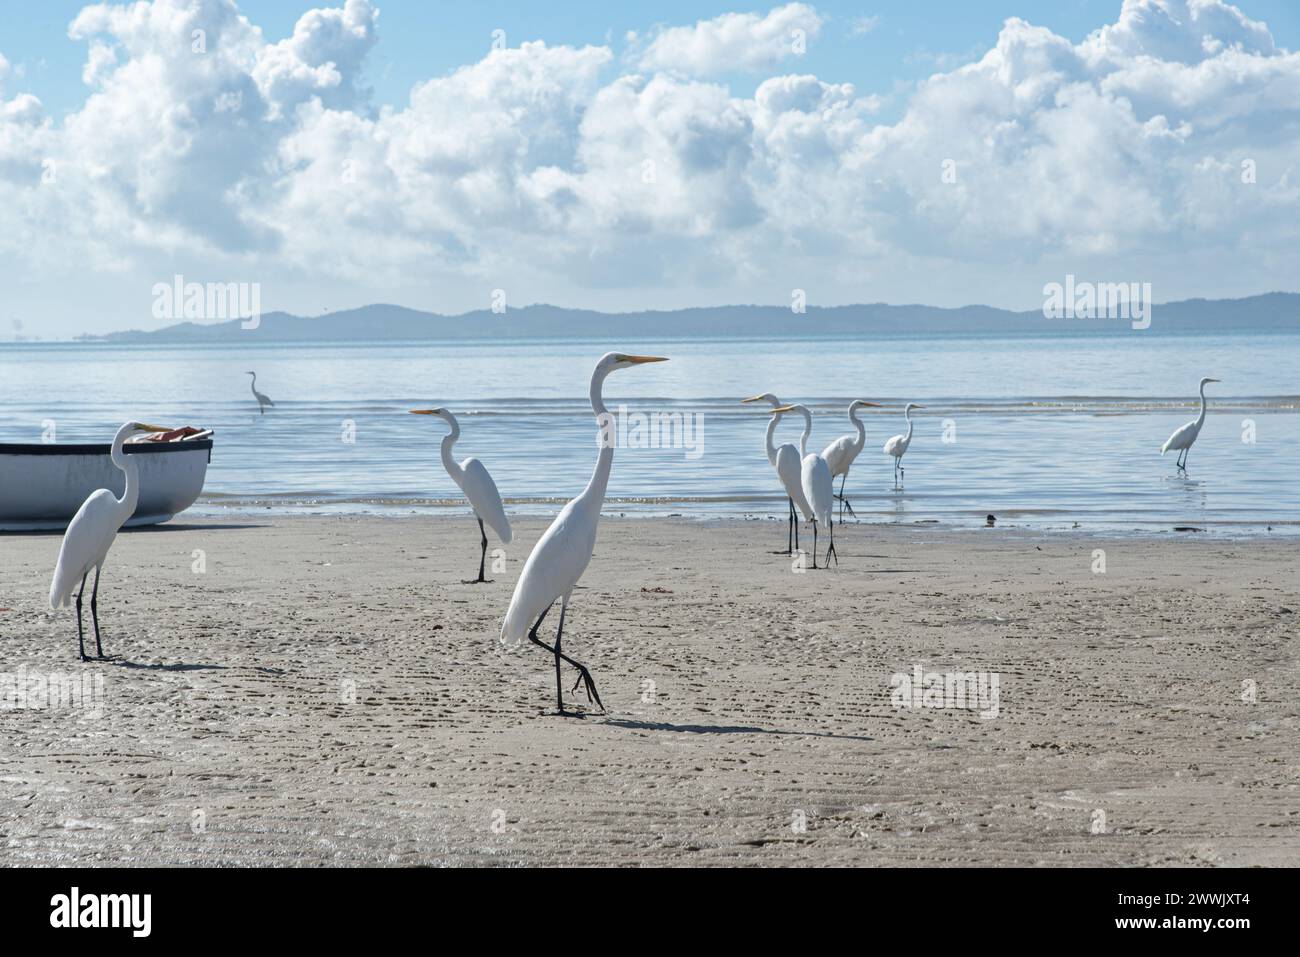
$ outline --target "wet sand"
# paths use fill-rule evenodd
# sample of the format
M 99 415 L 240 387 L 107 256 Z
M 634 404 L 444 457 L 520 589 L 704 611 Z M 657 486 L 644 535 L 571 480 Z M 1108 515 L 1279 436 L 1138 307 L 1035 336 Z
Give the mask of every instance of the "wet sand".
M 0 864 L 209 864 L 214 865 L 1300 865 L 1300 539 L 1231 541 L 1172 534 L 1123 539 L 991 529 L 956 531 L 926 526 L 846 525 L 837 536 L 839 568 L 798 573 L 783 554 L 784 523 L 605 518 L 594 557 L 566 620 L 564 650 L 589 665 L 609 714 L 557 718 L 553 659 L 534 646 L 502 652 L 496 638 L 515 577 L 546 523 L 522 519 L 494 584 L 461 584 L 477 571 L 478 531 L 470 518 L 242 518 L 123 533 L 111 553 L 100 600 L 108 662 L 79 663 L 73 612 L 48 610 L 46 599 L 58 536 L 0 536 L 0 673 L 91 676 L 83 701 L 0 712 Z M 900 707 L 891 679 L 926 672 L 982 672 L 999 683 L 995 717 L 968 707 Z

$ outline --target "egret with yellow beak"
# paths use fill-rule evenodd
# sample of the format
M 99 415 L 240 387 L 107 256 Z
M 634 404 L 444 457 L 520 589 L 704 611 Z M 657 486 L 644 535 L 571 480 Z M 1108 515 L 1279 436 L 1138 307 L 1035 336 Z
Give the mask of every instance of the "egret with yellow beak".
M 914 424 L 910 417 L 912 409 L 924 409 L 924 406 L 914 403 L 908 403 L 905 408 L 905 420 L 908 426 L 906 434 L 896 435 L 887 440 L 882 450 L 886 455 L 894 456 L 894 471 L 895 488 L 899 488 L 903 477 L 905 477 L 905 471 L 901 466 L 901 459 L 910 446 L 913 434 Z
M 776 396 L 768 392 L 742 400 L 742 405 L 766 400 L 773 408 L 766 432 L 765 446 L 768 459 L 788 497 L 788 546 L 785 554 L 792 555 L 798 548 L 798 520 L 796 504 L 805 521 L 811 521 L 812 511 L 803 492 L 800 475 L 802 453 L 791 443 L 785 443 L 778 447 L 774 443 L 774 433 L 783 413 L 775 410 L 783 404 Z M 802 435 L 801 447 L 805 449 L 809 433 L 807 428 Z
M 841 477 L 840 493 L 836 496 L 840 503 L 840 520 L 842 525 L 844 508 L 848 509 L 850 515 L 854 515 L 852 506 L 844 496 L 844 487 L 848 473 L 854 461 L 865 445 L 865 426 L 857 416 L 858 409 L 866 407 L 880 407 L 878 403 L 861 400 L 855 400 L 849 405 L 847 414 L 851 423 L 855 428 L 855 433 L 842 435 L 827 446 L 821 454 L 830 467 L 832 480 L 836 477 Z
M 125 454 L 124 445 L 128 437 L 140 432 L 151 433 L 167 432 L 168 428 L 129 421 L 120 427 L 112 443 L 110 455 L 112 463 L 125 474 L 125 489 L 120 499 L 107 489 L 99 489 L 89 495 L 74 516 L 65 532 L 50 589 L 49 599 L 51 608 L 65 607 L 71 600 L 73 589 L 81 582 L 75 600 L 81 661 L 91 660 L 85 653 L 82 614 L 82 598 L 89 571 L 93 568 L 96 575 L 92 592 L 91 608 L 98 658 L 104 658 L 97 612 L 97 594 L 102 566 L 119 530 L 133 515 L 137 507 L 140 489 L 138 466 L 133 457 Z
M 460 427 L 454 415 L 445 408 L 411 410 L 411 414 L 437 416 L 450 425 L 450 432 L 442 438 L 441 456 L 444 467 L 449 475 L 462 491 L 470 505 L 478 522 L 481 538 L 481 553 L 478 577 L 474 580 L 464 580 L 463 584 L 491 583 L 485 577 L 485 559 L 488 540 L 483 526 L 486 521 L 503 544 L 510 544 L 512 533 L 497 487 L 490 474 L 480 461 L 472 456 L 457 464 L 452 454 L 452 447 L 460 435 Z
M 572 690 L 583 684 L 590 701 L 605 711 L 588 668 L 562 651 L 562 635 L 565 615 L 573 590 L 592 558 L 600 514 L 612 468 L 616 430 L 612 428 L 612 418 L 603 401 L 603 382 L 611 372 L 648 363 L 667 361 L 662 357 L 608 353 L 597 362 L 590 381 L 589 398 L 599 428 L 596 465 L 587 486 L 577 497 L 566 504 L 532 550 L 518 580 L 502 626 L 500 641 L 505 648 L 516 646 L 525 638 L 554 655 L 558 716 L 581 717 L 582 713 L 565 710 L 561 682 L 561 661 L 577 668 L 579 675 Z M 556 599 L 562 605 L 553 647 L 540 640 L 536 633 Z

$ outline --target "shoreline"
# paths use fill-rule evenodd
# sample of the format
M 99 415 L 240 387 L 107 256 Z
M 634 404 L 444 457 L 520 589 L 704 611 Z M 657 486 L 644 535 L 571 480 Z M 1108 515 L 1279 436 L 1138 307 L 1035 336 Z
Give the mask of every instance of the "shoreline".
M 975 531 L 1017 532 L 1058 536 L 1093 536 L 1135 539 L 1198 536 L 1228 540 L 1251 540 L 1300 536 L 1300 519 L 1281 521 L 1234 521 L 1198 519 L 1183 521 L 1153 520 L 1142 524 L 1133 520 L 1041 520 L 1026 510 L 1001 511 L 993 528 L 986 525 L 983 515 L 972 512 L 969 516 L 892 521 L 879 521 L 881 514 L 861 506 L 858 521 L 847 519 L 844 526 L 878 529 L 937 529 L 952 533 Z M 242 503 L 233 506 L 201 501 L 166 524 L 183 523 L 187 520 L 214 521 L 226 518 L 272 517 L 285 520 L 367 518 L 383 521 L 407 519 L 452 520 L 461 517 L 473 521 L 467 504 L 461 499 L 376 503 L 367 507 L 365 502 L 294 504 Z M 778 504 L 769 511 L 755 508 L 748 510 L 698 509 L 692 512 L 688 501 L 674 508 L 637 502 L 607 503 L 600 520 L 680 521 L 708 524 L 771 522 L 784 524 L 786 516 L 777 514 Z M 558 497 L 552 500 L 523 503 L 511 498 L 505 501 L 510 516 L 531 521 L 550 521 L 570 499 Z

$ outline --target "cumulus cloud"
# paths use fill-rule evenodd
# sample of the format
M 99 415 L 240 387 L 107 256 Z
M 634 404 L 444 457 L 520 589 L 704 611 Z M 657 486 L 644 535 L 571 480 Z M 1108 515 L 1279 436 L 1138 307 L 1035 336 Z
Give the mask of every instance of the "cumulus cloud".
M 644 39 L 632 37 L 634 47 L 643 43 L 644 47 L 635 58 L 642 70 L 671 70 L 698 76 L 722 74 L 738 70 L 751 71 L 769 70 L 788 58 L 806 53 L 807 42 L 819 34 L 823 21 L 816 9 L 804 3 L 792 3 L 772 10 L 765 15 L 754 13 L 730 13 L 689 26 L 661 28 Z
M 74 261 L 98 270 L 170 275 L 173 256 L 190 255 L 213 269 L 258 271 L 271 298 L 276 276 L 355 283 L 364 300 L 416 281 L 441 290 L 523 285 L 539 297 L 591 302 L 621 290 L 626 307 L 671 290 L 675 303 L 771 298 L 794 286 L 822 290 L 822 300 L 1005 301 L 1014 281 L 1033 291 L 1059 272 L 1131 268 L 1182 282 L 1215 281 L 1232 294 L 1295 285 L 1289 251 L 1300 237 L 1300 55 L 1278 48 L 1265 27 L 1220 0 L 1127 0 L 1117 19 L 1077 44 L 1020 18 L 1006 20 L 992 49 L 914 86 L 895 122 L 880 122 L 878 96 L 804 71 L 780 72 L 793 23 L 815 35 L 822 18 L 803 4 L 665 29 L 635 47 L 635 73 L 606 46 L 568 47 L 528 41 L 414 86 L 407 104 L 375 110 L 365 83 L 366 56 L 380 41 L 378 11 L 365 0 L 303 14 L 290 37 L 270 44 L 229 0 L 156 0 L 84 8 L 69 29 L 86 46 L 86 103 L 56 124 L 27 93 L 0 100 L 0 244 L 12 269 Z M 740 65 L 770 70 L 751 92 L 736 92 L 716 75 Z

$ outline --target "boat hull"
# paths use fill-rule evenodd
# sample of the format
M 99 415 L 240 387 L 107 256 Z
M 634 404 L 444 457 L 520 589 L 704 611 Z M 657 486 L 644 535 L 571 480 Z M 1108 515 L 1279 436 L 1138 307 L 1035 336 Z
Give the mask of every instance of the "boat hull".
M 87 497 L 98 489 L 108 489 L 120 497 L 124 491 L 125 475 L 111 463 L 110 445 L 30 445 L 0 444 L 0 531 L 64 530 Z M 128 527 L 163 523 L 191 506 L 202 492 L 213 444 L 211 438 L 197 441 L 169 443 L 127 443 L 126 451 L 138 465 L 141 488 L 138 505 Z

